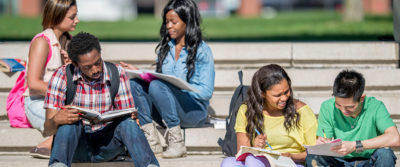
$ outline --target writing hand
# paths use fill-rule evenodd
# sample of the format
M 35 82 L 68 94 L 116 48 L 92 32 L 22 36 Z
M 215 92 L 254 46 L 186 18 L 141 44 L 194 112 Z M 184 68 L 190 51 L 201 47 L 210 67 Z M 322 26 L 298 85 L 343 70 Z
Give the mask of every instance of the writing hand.
M 322 144 L 331 142 L 331 139 L 322 137 L 318 137 L 317 142 L 316 140 L 316 144 Z
M 254 141 L 254 147 L 261 148 L 263 148 L 264 149 L 266 145 L 267 136 L 264 134 L 259 134 L 261 135 L 257 135 Z
M 352 153 L 354 151 L 355 151 L 356 142 L 354 141 L 342 141 L 342 144 L 337 146 L 332 147 L 331 150 L 337 153 L 342 155 L 346 155 Z
M 55 115 L 53 119 L 55 123 L 59 125 L 70 124 L 74 123 L 79 120 L 80 120 L 80 117 L 78 113 L 79 111 L 76 109 L 72 109 L 68 107 L 70 106 L 63 106 L 60 111 L 58 111 L 56 115 Z

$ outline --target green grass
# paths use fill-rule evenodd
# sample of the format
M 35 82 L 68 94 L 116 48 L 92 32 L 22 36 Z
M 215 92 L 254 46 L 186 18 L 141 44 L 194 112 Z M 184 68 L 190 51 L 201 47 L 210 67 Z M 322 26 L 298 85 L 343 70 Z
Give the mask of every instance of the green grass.
M 339 13 L 334 12 L 316 11 L 298 11 L 296 12 L 284 12 L 278 13 L 276 17 L 271 19 L 260 18 L 246 19 L 235 16 L 223 19 L 215 18 L 204 18 L 202 26 L 204 36 L 206 40 L 211 40 L 215 41 L 226 40 L 238 41 L 242 40 L 257 41 L 302 41 L 325 40 L 350 40 L 354 41 L 361 40 L 378 40 L 382 38 L 391 38 L 393 31 L 392 16 L 373 16 L 367 15 L 364 21 L 360 22 L 343 22 Z M 159 40 L 159 29 L 161 22 L 160 18 L 156 18 L 151 15 L 140 15 L 136 20 L 129 21 L 107 22 L 87 22 L 81 21 L 78 25 L 77 29 L 71 34 L 75 34 L 81 31 L 89 32 L 97 36 L 100 40 L 121 41 L 155 41 Z M 28 18 L 5 16 L 0 16 L 0 40 L 29 40 L 37 33 L 41 31 L 41 18 Z

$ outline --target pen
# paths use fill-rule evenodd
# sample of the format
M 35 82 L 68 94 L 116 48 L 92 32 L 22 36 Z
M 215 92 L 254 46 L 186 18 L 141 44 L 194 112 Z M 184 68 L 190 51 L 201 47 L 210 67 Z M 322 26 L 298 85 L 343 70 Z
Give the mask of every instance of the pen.
M 324 137 L 324 138 L 328 138 L 326 136 L 325 130 L 324 132 L 324 129 L 322 129 Z
M 269 147 L 272 151 L 273 150 L 271 146 L 268 142 L 267 139 L 265 142 Z M 256 128 L 254 129 L 258 135 L 262 135 L 261 134 Z

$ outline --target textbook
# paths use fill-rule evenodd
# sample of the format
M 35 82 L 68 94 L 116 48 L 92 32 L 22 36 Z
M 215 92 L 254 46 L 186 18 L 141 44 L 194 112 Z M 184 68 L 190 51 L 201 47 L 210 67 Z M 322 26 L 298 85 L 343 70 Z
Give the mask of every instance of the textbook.
M 296 165 L 294 161 L 290 158 L 289 157 L 281 156 L 281 153 L 277 151 L 269 150 L 258 148 L 253 147 L 241 146 L 240 149 L 236 155 L 236 160 L 241 161 L 245 161 L 246 157 L 250 154 L 254 155 L 252 156 L 262 157 L 262 156 L 266 158 L 270 164 L 271 167 L 296 167 Z
M 109 111 L 102 114 L 101 114 L 97 111 L 92 110 L 75 106 L 70 106 L 69 108 L 77 109 L 81 115 L 83 117 L 87 119 L 91 120 L 96 123 L 101 122 L 106 122 L 110 121 L 115 118 L 120 117 L 125 115 L 130 114 L 133 112 L 137 112 L 137 109 L 135 108 L 130 108 L 119 110 Z
M 333 146 L 337 146 L 342 144 L 342 140 L 341 139 L 337 139 L 328 143 L 320 144 L 312 146 L 304 146 L 307 150 L 308 154 L 320 155 L 331 156 L 339 157 L 343 157 L 343 155 L 341 155 L 335 152 L 331 151 L 331 149 Z
M 186 90 L 194 92 L 199 92 L 197 89 L 192 86 L 187 82 L 181 79 L 171 75 L 164 74 L 146 70 L 130 70 L 126 69 L 126 72 L 129 78 L 138 78 L 148 82 L 152 82 L 150 81 L 156 79 L 161 79 L 183 90 Z
M 25 62 L 19 59 L 7 58 L 4 58 L 0 59 L 0 71 L 7 72 L 16 72 L 21 71 L 25 69 Z

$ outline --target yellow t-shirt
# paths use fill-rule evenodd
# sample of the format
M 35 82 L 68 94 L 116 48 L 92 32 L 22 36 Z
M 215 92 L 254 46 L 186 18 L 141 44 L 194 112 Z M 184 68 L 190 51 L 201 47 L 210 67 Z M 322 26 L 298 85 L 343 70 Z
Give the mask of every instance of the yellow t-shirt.
M 284 126 L 284 116 L 274 117 L 269 116 L 264 114 L 264 132 L 267 136 L 267 140 L 273 149 L 280 152 L 299 153 L 306 151 L 303 145 L 315 145 L 316 141 L 317 120 L 314 114 L 309 106 L 306 105 L 297 110 L 300 116 L 299 128 L 292 129 L 288 134 Z M 247 110 L 247 105 L 243 104 L 239 108 L 236 120 L 235 129 L 236 133 L 240 132 L 242 133 L 246 133 L 247 119 L 245 113 Z M 270 149 L 267 145 L 265 149 Z

